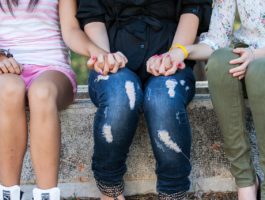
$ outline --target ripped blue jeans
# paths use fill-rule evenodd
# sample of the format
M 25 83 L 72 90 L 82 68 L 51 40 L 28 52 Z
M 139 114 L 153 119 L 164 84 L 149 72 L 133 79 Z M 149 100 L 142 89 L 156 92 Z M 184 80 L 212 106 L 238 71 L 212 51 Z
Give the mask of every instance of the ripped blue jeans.
M 187 114 L 186 107 L 193 97 L 195 93 L 195 81 L 192 69 L 189 67 L 178 72 L 174 75 L 166 77 L 162 76 L 156 77 L 152 76 L 146 81 L 143 84 L 136 73 L 127 68 L 121 69 L 115 74 L 111 74 L 105 77 L 98 74 L 94 71 L 91 71 L 89 79 L 89 91 L 91 99 L 98 108 L 94 120 L 94 142 L 95 142 L 92 166 L 95 178 L 101 191 L 108 196 L 114 197 L 122 193 L 123 189 L 123 176 L 126 171 L 126 166 L 125 161 L 137 127 L 139 116 L 143 110 L 147 124 L 153 150 L 156 159 L 157 191 L 162 195 L 172 195 L 189 190 L 190 184 L 189 177 L 191 169 L 190 159 L 191 137 L 191 131 Z M 115 187 L 115 191 L 111 190 Z

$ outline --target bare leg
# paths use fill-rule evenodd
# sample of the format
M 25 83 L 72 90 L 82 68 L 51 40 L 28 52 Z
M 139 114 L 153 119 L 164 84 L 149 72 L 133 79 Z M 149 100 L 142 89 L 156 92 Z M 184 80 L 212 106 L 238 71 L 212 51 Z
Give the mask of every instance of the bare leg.
M 238 189 L 238 199 L 241 200 L 256 200 L 257 189 L 257 185 L 254 185 L 252 186 L 241 188 Z
M 58 111 L 68 106 L 73 100 L 73 89 L 71 83 L 65 75 L 56 71 L 49 71 L 44 73 L 32 83 L 28 93 L 30 112 L 31 117 L 30 126 L 31 154 L 33 165 L 36 175 L 38 188 L 43 189 L 49 189 L 57 186 L 58 173 L 60 153 L 60 125 Z
M 18 75 L 8 74 L 2 74 L 0 77 L 0 83 L 1 87 L 0 94 L 0 155 L 0 180 L 1 184 L 8 187 L 16 185 L 19 185 L 20 179 L 21 170 L 27 142 L 27 128 L 26 124 L 25 103 L 25 85 L 22 79 Z

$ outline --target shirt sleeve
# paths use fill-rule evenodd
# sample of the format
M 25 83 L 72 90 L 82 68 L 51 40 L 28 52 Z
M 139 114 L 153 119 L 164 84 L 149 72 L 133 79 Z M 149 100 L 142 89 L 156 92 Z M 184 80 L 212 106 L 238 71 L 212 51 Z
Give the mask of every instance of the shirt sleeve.
M 214 50 L 230 46 L 233 33 L 233 28 L 235 19 L 236 11 L 236 4 L 235 0 L 214 0 L 214 5 L 210 23 L 209 31 L 200 35 L 200 43 L 202 43 L 206 44 L 212 48 Z
M 104 7 L 99 0 L 78 0 L 78 7 L 77 14 L 76 16 L 79 21 L 81 28 L 83 28 L 84 30 L 85 25 L 92 22 L 105 22 L 105 9 Z
M 203 32 L 208 31 L 210 21 L 212 10 L 212 0 L 183 0 L 182 2 L 180 14 L 191 13 L 195 15 L 199 18 L 200 22 L 198 34 Z

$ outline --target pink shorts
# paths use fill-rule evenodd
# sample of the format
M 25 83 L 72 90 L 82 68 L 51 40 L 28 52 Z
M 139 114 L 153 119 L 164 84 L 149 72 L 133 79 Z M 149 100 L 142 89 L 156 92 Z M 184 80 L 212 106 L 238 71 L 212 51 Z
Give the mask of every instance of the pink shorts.
M 68 78 L 72 85 L 74 94 L 76 94 L 77 88 L 76 76 L 73 70 L 71 69 L 55 66 L 47 66 L 29 65 L 23 65 L 23 70 L 20 76 L 23 80 L 25 83 L 27 91 L 28 90 L 34 80 L 40 76 L 43 72 L 50 71 L 57 71 L 62 73 Z

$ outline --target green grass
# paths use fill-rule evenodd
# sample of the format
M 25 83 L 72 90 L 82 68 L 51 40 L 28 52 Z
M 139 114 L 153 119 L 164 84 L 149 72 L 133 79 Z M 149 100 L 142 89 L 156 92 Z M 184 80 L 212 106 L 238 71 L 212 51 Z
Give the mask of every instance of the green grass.
M 72 53 L 71 56 L 72 65 L 73 69 L 77 75 L 77 79 L 78 85 L 82 85 L 87 84 L 88 70 L 86 66 L 87 58 L 82 57 L 74 53 Z

